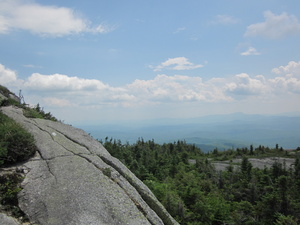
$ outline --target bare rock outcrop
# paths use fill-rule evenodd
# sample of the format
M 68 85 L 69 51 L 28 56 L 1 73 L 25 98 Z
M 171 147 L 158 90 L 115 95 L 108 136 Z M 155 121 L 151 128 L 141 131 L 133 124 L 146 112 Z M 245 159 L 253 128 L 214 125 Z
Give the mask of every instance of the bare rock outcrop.
M 20 223 L 13 218 L 9 216 L 5 215 L 7 214 L 1 213 L 0 214 L 0 220 L 1 224 L 6 225 L 20 225 Z
M 274 163 L 286 164 L 285 165 L 287 169 L 288 169 L 294 166 L 295 160 L 294 158 L 290 158 L 274 157 L 268 157 L 266 158 L 260 158 L 262 159 L 256 158 L 250 158 L 248 159 L 254 168 L 264 169 L 265 167 L 267 168 L 271 168 Z M 215 169 L 219 171 L 223 171 L 227 169 L 231 164 L 232 163 L 234 163 L 233 167 L 236 169 L 240 167 L 236 164 L 241 164 L 242 160 L 243 159 L 235 159 L 230 162 L 229 160 L 223 161 L 213 162 L 212 164 L 214 165 Z
M 138 225 L 145 224 L 178 224 L 169 214 L 148 188 L 129 170 L 117 159 L 111 156 L 101 144 L 82 130 L 73 127 L 62 123 L 39 119 L 26 118 L 23 114 L 21 109 L 10 106 L 1 108 L 2 112 L 24 126 L 34 136 L 38 150 L 33 158 L 22 165 L 26 175 L 22 185 L 22 190 L 19 194 L 19 205 L 33 224 L 50 225 L 100 225 L 105 224 L 109 225 L 120 224 Z

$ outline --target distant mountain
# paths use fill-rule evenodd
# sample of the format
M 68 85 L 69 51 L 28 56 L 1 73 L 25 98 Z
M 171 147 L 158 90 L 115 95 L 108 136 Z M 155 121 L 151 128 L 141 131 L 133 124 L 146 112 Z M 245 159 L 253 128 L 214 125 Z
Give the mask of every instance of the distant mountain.
M 158 143 L 171 142 L 179 140 L 186 140 L 187 143 L 195 144 L 204 151 L 209 151 L 215 148 L 222 150 L 231 148 L 244 147 L 253 144 L 254 146 L 263 145 L 273 147 L 277 144 L 287 149 L 297 148 L 300 144 L 300 116 L 272 115 L 244 114 L 240 113 L 223 115 L 213 115 L 190 119 L 165 119 L 142 121 L 132 121 L 127 124 L 110 124 L 95 126 L 79 126 L 98 139 L 103 139 L 106 137 L 118 139 L 124 142 L 134 143 L 139 137 L 146 140 L 153 139 Z

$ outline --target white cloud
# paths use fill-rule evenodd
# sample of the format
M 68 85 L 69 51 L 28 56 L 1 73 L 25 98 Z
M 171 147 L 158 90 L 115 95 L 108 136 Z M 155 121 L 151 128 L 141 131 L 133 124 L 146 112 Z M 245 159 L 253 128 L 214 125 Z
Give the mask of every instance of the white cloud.
M 300 34 L 300 24 L 296 16 L 287 14 L 285 12 L 279 15 L 275 15 L 270 11 L 265 11 L 264 13 L 265 21 L 260 23 L 253 24 L 248 26 L 246 31 L 244 35 L 248 37 L 262 36 L 263 37 L 273 39 L 278 39 L 286 37 L 291 35 Z
M 203 65 L 196 65 L 190 62 L 189 61 L 187 58 L 183 57 L 179 57 L 175 58 L 170 58 L 164 62 L 157 66 L 151 66 L 149 67 L 155 71 L 160 71 L 164 69 L 177 70 L 189 70 L 203 67 Z
M 240 21 L 239 20 L 229 15 L 217 15 L 215 19 L 216 20 L 214 20 L 210 23 L 215 24 L 221 24 L 225 25 L 232 24 L 236 24 Z
M 278 97 L 289 96 L 300 97 L 300 85 L 299 70 L 300 62 L 291 61 L 285 66 L 281 66 L 272 70 L 278 76 L 270 79 L 262 75 L 253 76 L 243 73 L 224 78 L 214 78 L 207 80 L 194 76 L 177 75 L 171 76 L 164 74 L 158 75 L 152 79 L 146 80 L 137 80 L 125 86 L 113 87 L 99 80 L 91 79 L 86 79 L 59 74 L 43 75 L 38 73 L 34 73 L 24 81 L 18 79 L 15 72 L 6 68 L 0 64 L 0 83 L 9 82 L 8 88 L 18 83 L 18 89 L 22 89 L 27 101 L 30 98 L 32 105 L 38 102 L 45 107 L 81 107 L 86 109 L 91 107 L 108 108 L 112 109 L 116 107 L 126 108 L 151 106 L 169 103 L 174 105 L 184 103 L 192 104 L 205 103 L 214 103 L 239 102 L 241 99 L 246 100 L 252 100 L 268 99 L 272 101 Z
M 232 78 L 221 81 L 226 84 L 224 91 L 235 96 L 242 96 L 246 97 L 253 96 L 262 96 L 272 98 L 279 95 L 296 94 L 296 95 L 300 94 L 300 62 L 291 61 L 285 66 L 281 66 L 272 70 L 272 72 L 278 75 L 277 77 L 269 79 L 262 75 L 258 75 L 254 77 L 250 77 L 248 74 L 244 73 L 236 75 Z
M 152 80 L 135 80 L 132 84 L 128 85 L 128 89 L 142 101 L 146 100 L 152 102 L 150 101 L 161 102 L 174 102 L 191 101 L 210 102 L 228 100 L 231 98 L 226 97 L 214 83 L 215 82 L 203 82 L 201 78 L 197 77 L 192 77 L 180 75 L 170 76 L 163 74 L 162 75 L 158 75 Z
M 4 66 L 5 65 L 0 64 L 0 84 L 5 85 L 10 83 L 13 82 L 17 81 L 17 76 L 16 72 L 9 69 Z
M 90 21 L 87 20 L 78 15 L 74 10 L 65 7 L 49 6 L 40 5 L 40 4 L 29 1 L 12 0 L 8 1 L 0 1 L 0 33 L 5 34 L 10 32 L 13 30 L 25 30 L 44 36 L 52 36 L 56 37 L 84 32 L 103 33 L 111 32 L 114 28 L 107 25 L 101 24 L 94 27 L 90 27 Z
M 99 80 L 91 79 L 86 79 L 59 74 L 45 75 L 37 73 L 33 73 L 27 80 L 23 82 L 23 88 L 25 91 L 29 91 L 32 95 L 38 95 L 38 97 L 43 98 L 43 103 L 53 106 L 63 106 L 61 105 L 70 106 L 92 106 L 90 105 L 98 106 L 102 104 L 118 104 L 122 105 L 125 101 L 134 101 L 135 97 L 129 93 L 126 89 L 119 87 L 112 87 L 104 83 Z
M 261 53 L 257 51 L 254 47 L 249 47 L 247 50 L 247 51 L 241 53 L 242 56 L 256 55 L 260 55 Z
M 1 15 L 0 16 L 0 34 L 3 33 L 7 33 L 9 29 L 9 24 L 5 17 Z
M 159 104 L 169 102 L 186 102 L 195 101 L 206 102 L 227 101 L 232 99 L 225 95 L 220 87 L 220 81 L 212 80 L 204 83 L 200 77 L 192 77 L 180 75 L 171 76 L 165 75 L 157 75 L 154 79 L 148 80 L 136 80 L 132 83 L 122 87 L 114 87 L 104 84 L 100 80 L 85 79 L 58 74 L 49 75 L 45 75 L 34 73 L 23 83 L 22 89 L 29 91 L 32 95 L 36 95 L 44 100 L 37 102 L 43 102 L 48 105 L 55 106 L 73 106 L 80 105 L 84 106 L 119 105 L 128 107 L 135 105 Z
M 270 88 L 266 82 L 265 84 L 265 80 L 263 76 L 256 76 L 255 78 L 251 78 L 248 74 L 244 73 L 242 73 L 234 76 L 234 81 L 226 84 L 226 88 L 228 92 L 237 95 L 260 95 L 269 93 L 271 91 Z
M 291 61 L 285 66 L 281 66 L 272 70 L 272 72 L 278 75 L 282 75 L 284 76 L 275 77 L 274 79 L 270 79 L 270 81 L 276 91 L 281 93 L 287 91 L 293 93 L 299 93 L 300 95 L 300 62 Z
M 292 93 L 296 93 L 300 94 L 300 80 L 296 78 L 281 77 L 277 77 L 275 78 L 270 80 L 270 82 L 273 86 L 275 92 L 276 90 L 276 93 L 282 93 L 287 92 Z
M 280 74 L 285 74 L 285 75 L 290 77 L 294 76 L 295 77 L 299 77 L 300 79 L 300 62 L 290 61 L 287 66 L 281 66 L 272 70 L 272 72 L 279 75 Z
M 84 79 L 76 77 L 70 77 L 66 75 L 57 74 L 49 75 L 44 75 L 37 73 L 33 73 L 24 84 L 27 88 L 34 90 L 53 91 L 59 91 L 63 92 L 74 91 L 87 90 L 89 91 L 106 89 L 109 87 L 100 81 L 98 80 Z

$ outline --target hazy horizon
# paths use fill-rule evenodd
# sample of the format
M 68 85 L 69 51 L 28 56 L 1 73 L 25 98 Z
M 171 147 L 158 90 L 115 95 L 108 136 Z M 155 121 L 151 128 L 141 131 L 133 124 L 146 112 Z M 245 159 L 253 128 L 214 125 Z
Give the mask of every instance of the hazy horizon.
M 184 140 L 188 143 L 196 145 L 205 151 L 211 151 L 215 148 L 222 150 L 241 147 L 249 147 L 251 145 L 257 147 L 261 145 L 272 148 L 277 144 L 285 149 L 294 149 L 300 146 L 300 118 L 299 114 L 295 115 L 252 115 L 240 113 L 236 114 L 218 115 L 213 115 L 191 119 L 175 120 L 171 119 L 165 120 L 158 120 L 146 121 L 139 123 L 124 123 L 83 125 L 78 125 L 78 127 L 83 129 L 95 138 L 99 140 L 103 140 L 107 137 L 125 142 L 134 143 L 141 137 L 146 141 L 154 139 L 159 144 L 173 142 L 179 140 Z
M 99 126 L 103 125 L 107 126 L 111 125 L 130 126 L 135 127 L 147 125 L 151 126 L 152 125 L 170 125 L 175 124 L 173 125 L 181 124 L 192 123 L 196 121 L 199 122 L 222 122 L 222 118 L 226 118 L 225 122 L 229 120 L 238 120 L 239 116 L 251 118 L 252 117 L 280 117 L 280 116 L 287 117 L 300 117 L 300 111 L 295 111 L 291 112 L 268 114 L 261 114 L 255 113 L 251 114 L 240 112 L 236 112 L 225 114 L 220 113 L 218 114 L 211 114 L 203 115 L 192 117 L 161 117 L 145 119 L 134 119 L 136 118 L 123 120 L 120 118 L 116 118 L 115 120 L 111 120 L 107 121 L 108 120 L 87 121 L 89 120 L 81 121 L 75 121 L 70 125 L 79 126 Z

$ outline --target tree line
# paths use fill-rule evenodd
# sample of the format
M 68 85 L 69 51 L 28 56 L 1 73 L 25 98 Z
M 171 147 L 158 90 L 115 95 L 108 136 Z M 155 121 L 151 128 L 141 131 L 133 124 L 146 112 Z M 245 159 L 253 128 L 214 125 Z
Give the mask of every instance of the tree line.
M 223 151 L 216 150 L 205 154 L 199 148 L 184 141 L 179 141 L 172 143 L 158 144 L 151 140 L 146 141 L 141 138 L 133 144 L 123 143 L 119 140 L 106 138 L 100 141 L 113 156 L 119 159 L 148 186 L 169 212 L 180 224 L 267 224 L 274 224 L 279 225 L 288 224 L 295 225 L 300 223 L 300 157 L 294 154 L 295 164 L 290 168 L 286 168 L 285 164 L 276 162 L 269 168 L 259 169 L 253 167 L 247 157 L 261 157 L 273 155 L 284 156 L 288 153 L 277 145 L 274 149 L 262 146 L 239 149 Z M 229 159 L 240 156 L 242 160 L 239 167 L 229 164 L 225 171 L 216 171 L 211 161 L 222 159 Z

